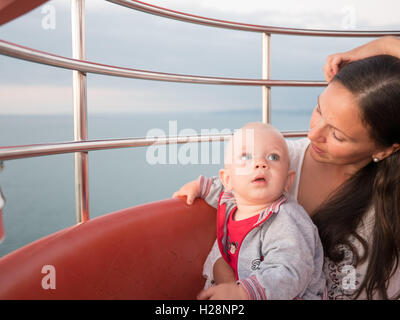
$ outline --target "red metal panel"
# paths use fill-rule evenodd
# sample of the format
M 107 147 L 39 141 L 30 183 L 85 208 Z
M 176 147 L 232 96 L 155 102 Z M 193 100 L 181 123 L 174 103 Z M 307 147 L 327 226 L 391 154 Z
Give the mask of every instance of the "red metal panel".
M 49 0 L 2 0 L 0 3 L 0 25 L 4 24 L 30 11 L 34 9 Z
M 1 243 L 5 235 L 5 234 L 3 223 L 2 214 L 2 210 L 0 207 L 0 243 Z
M 201 274 L 203 264 L 216 236 L 215 228 L 215 210 L 199 199 L 191 207 L 178 199 L 169 199 L 122 210 L 92 219 L 87 222 L 62 230 L 26 246 L 0 259 L 0 299 L 194 299 L 205 283 Z M 54 267 L 55 289 L 43 288 L 42 281 L 49 275 L 46 271 L 46 266 Z

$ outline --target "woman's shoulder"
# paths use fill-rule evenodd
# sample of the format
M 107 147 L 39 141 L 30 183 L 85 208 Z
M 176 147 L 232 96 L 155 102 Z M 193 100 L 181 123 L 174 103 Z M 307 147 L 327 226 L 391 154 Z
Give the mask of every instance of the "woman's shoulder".
M 288 147 L 290 162 L 290 170 L 295 171 L 296 173 L 296 177 L 293 185 L 289 193 L 289 198 L 297 200 L 298 192 L 298 188 L 300 180 L 300 175 L 303 162 L 305 153 L 310 142 L 309 138 L 303 138 L 299 139 L 285 139 Z
M 306 149 L 310 142 L 311 141 L 307 138 L 303 138 L 299 139 L 286 139 L 286 141 L 288 148 L 290 157 L 294 156 L 299 155 L 305 152 Z
M 305 152 L 310 142 L 311 141 L 307 138 L 303 138 L 299 139 L 286 139 L 286 142 L 288 147 L 289 155 L 292 165 L 292 167 L 295 163 L 302 162 Z

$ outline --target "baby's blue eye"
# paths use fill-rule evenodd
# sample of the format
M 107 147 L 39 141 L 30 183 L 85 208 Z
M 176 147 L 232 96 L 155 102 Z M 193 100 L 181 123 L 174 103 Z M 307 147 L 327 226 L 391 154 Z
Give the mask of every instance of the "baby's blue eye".
M 248 153 L 243 153 L 245 154 L 242 154 L 240 159 L 243 161 L 247 160 L 251 160 L 252 159 L 252 155 Z
M 273 161 L 278 161 L 280 158 L 278 154 L 273 153 L 269 155 L 268 155 L 267 159 Z

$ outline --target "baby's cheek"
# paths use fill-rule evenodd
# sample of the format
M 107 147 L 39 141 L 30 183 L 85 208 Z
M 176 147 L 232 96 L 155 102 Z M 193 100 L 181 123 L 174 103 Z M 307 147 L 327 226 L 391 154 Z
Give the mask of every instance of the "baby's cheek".
M 287 181 L 287 170 L 286 170 L 274 174 L 273 173 L 271 181 L 276 188 L 279 189 L 284 189 L 285 186 Z
M 236 166 L 234 169 L 233 173 L 240 178 L 241 177 L 250 175 L 252 172 L 252 171 L 251 167 L 244 165 L 242 166 Z

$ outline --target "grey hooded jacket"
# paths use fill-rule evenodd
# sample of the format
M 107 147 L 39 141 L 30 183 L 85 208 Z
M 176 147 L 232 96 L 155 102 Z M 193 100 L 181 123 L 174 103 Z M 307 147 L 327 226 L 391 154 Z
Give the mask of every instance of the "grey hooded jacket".
M 326 283 L 323 271 L 323 264 L 324 258 L 322 246 L 317 229 L 304 209 L 296 202 L 286 199 L 273 205 L 262 212 L 257 222 L 246 236 L 239 249 L 237 271 L 239 281 L 246 290 L 250 299 L 324 299 L 326 292 Z M 217 208 L 219 196 L 223 191 L 223 187 L 218 177 L 206 178 L 201 176 L 199 179 L 201 190 L 200 196 L 210 205 Z M 206 262 L 204 270 L 210 270 L 206 276 L 212 278 L 212 268 L 206 266 L 215 262 L 217 256 L 221 257 L 221 253 L 216 254 L 215 250 L 219 250 L 215 244 Z M 234 196 L 224 195 L 221 199 L 220 204 L 226 203 L 226 215 L 229 216 L 236 204 Z M 224 226 L 224 230 L 217 240 L 221 241 L 225 238 L 226 226 Z M 227 221 L 226 216 L 223 220 Z M 221 247 L 225 246 L 222 242 Z

